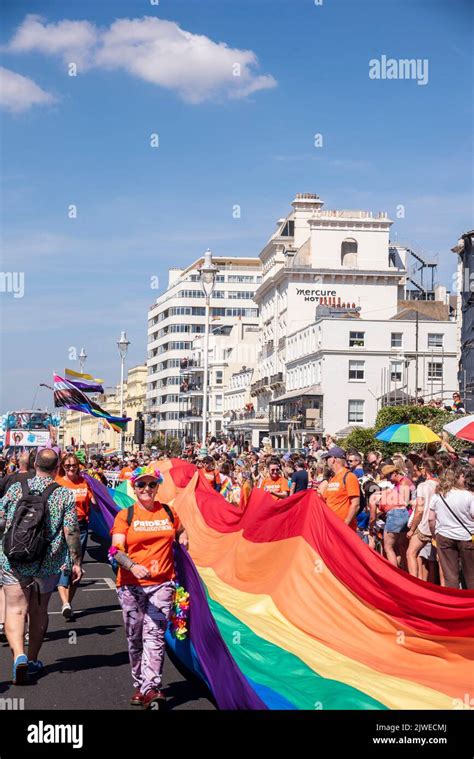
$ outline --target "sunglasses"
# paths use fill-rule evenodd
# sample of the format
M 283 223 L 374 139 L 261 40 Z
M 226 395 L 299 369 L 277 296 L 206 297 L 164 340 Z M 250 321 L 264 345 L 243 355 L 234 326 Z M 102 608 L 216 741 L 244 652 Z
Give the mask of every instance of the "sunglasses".
M 154 490 L 158 486 L 158 482 L 148 482 L 150 483 L 137 482 L 136 484 L 135 482 L 135 487 L 140 490 L 147 488 Z
M 78 467 L 78 465 L 74 464 L 72 465 L 64 465 L 64 469 L 77 469 Z
M 269 472 L 272 473 L 277 473 L 281 470 L 277 469 L 270 469 Z

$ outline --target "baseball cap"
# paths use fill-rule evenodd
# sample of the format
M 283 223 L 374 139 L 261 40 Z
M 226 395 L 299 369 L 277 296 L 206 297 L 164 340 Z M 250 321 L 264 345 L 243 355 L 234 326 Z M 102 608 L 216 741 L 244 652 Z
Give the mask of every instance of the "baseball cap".
M 330 457 L 345 459 L 346 457 L 346 452 L 341 448 L 337 446 L 333 446 L 326 452 L 322 454 L 321 458 L 326 459 Z

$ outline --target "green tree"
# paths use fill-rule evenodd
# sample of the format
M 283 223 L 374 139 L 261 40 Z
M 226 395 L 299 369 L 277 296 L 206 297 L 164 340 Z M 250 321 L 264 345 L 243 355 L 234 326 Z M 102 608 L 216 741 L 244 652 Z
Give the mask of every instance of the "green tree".
M 395 424 L 421 424 L 425 425 L 441 436 L 444 426 L 451 421 L 458 418 L 458 416 L 445 410 L 427 406 L 386 406 L 379 410 L 378 414 L 373 428 L 356 428 L 345 438 L 338 443 L 345 449 L 353 448 L 365 454 L 369 451 L 375 449 L 381 451 L 384 457 L 388 457 L 397 451 L 419 450 L 425 447 L 425 444 L 414 444 L 386 443 L 375 438 L 376 434 L 388 426 Z M 449 435 L 449 444 L 458 452 L 467 447 L 467 443 Z

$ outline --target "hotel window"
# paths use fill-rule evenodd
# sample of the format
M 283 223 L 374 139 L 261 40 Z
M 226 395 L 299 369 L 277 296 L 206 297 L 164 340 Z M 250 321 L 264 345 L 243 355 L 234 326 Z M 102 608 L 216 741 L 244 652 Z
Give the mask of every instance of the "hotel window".
M 348 405 L 348 423 L 364 423 L 364 400 L 349 400 Z
M 365 376 L 365 361 L 349 361 L 349 380 L 364 380 Z
M 349 338 L 349 347 L 364 347 L 365 343 L 365 333 L 356 331 L 350 331 Z
M 222 410 L 222 402 L 223 396 L 221 395 L 216 395 L 215 398 L 215 408 L 216 412 L 221 412 Z
M 402 346 L 403 337 L 403 333 L 397 332 L 392 332 L 391 335 L 391 347 L 394 348 L 401 348 Z
M 442 381 L 443 377 L 443 364 L 440 362 L 428 362 L 428 381 Z
M 443 339 L 444 335 L 441 333 L 428 333 L 428 348 L 443 348 Z
M 403 364 L 400 360 L 395 362 L 391 362 L 390 374 L 392 382 L 402 382 Z
M 223 371 L 221 370 L 217 370 L 216 373 L 216 384 L 222 384 L 223 382 Z

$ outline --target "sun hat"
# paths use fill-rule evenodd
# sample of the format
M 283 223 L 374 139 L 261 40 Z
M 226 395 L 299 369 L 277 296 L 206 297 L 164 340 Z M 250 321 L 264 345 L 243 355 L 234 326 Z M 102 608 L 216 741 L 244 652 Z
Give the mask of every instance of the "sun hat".
M 152 465 L 145 465 L 136 468 L 131 475 L 131 480 L 132 484 L 145 477 L 152 478 L 156 480 L 160 485 L 163 481 L 163 477 L 161 473 L 157 468 Z
M 381 472 L 384 477 L 388 477 L 389 476 L 393 473 L 398 471 L 397 467 L 394 466 L 389 464 L 382 467 Z

